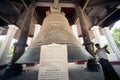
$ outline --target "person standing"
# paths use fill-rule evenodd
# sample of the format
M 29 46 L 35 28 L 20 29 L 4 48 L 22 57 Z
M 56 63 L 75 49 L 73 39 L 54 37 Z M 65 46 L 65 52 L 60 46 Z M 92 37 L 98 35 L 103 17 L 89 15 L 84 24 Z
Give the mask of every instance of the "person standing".
M 110 53 L 107 49 L 107 46 L 104 46 L 102 49 L 98 43 L 96 45 L 95 43 L 95 47 L 98 49 L 95 51 L 95 55 L 97 55 L 99 59 L 99 63 L 101 64 L 104 76 L 105 80 L 120 80 L 119 76 L 117 74 L 112 66 L 108 60 L 108 58 L 107 54 L 111 54 Z

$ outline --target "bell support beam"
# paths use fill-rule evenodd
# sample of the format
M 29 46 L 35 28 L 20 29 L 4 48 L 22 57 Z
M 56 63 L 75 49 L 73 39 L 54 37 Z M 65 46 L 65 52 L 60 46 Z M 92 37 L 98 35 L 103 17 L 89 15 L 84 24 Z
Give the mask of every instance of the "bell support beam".
M 80 6 L 76 5 L 76 10 L 80 23 L 82 33 L 84 41 L 84 44 L 87 51 L 93 56 L 95 56 L 94 53 L 94 49 L 93 44 L 90 39 L 89 32 L 88 34 L 88 29 L 85 19 L 83 11 Z
M 31 24 L 31 20 L 33 16 L 34 8 L 35 10 L 35 2 L 33 2 L 28 8 L 26 14 L 23 24 L 20 35 L 18 41 L 15 45 L 14 53 L 13 57 L 11 61 L 11 63 L 15 63 L 21 56 L 24 52 L 25 51 L 25 47 L 28 45 L 26 44 L 28 36 L 30 24 Z
M 23 24 L 21 27 L 21 31 L 18 41 L 15 45 L 15 46 L 12 59 L 10 63 L 10 66 L 9 64 L 7 69 L 6 67 L 6 69 L 2 77 L 4 78 L 2 79 L 4 79 L 16 76 L 21 74 L 22 72 L 22 64 L 19 64 L 15 63 L 22 55 L 24 52 L 27 45 L 26 43 L 27 43 L 28 36 L 29 32 L 29 28 L 30 28 L 31 21 L 35 7 L 35 2 L 34 2 L 31 4 L 30 5 L 27 9 L 24 20 L 22 24 Z
M 88 59 L 87 64 L 87 69 L 90 71 L 100 71 L 100 66 L 97 62 L 94 54 L 94 44 L 91 42 L 90 37 L 88 32 L 88 28 L 86 23 L 85 16 L 83 12 L 83 11 L 80 6 L 76 5 L 76 10 L 80 23 L 82 33 L 85 47 L 88 52 L 95 58 L 93 59 Z
M 20 16 L 16 24 L 20 29 L 22 28 L 25 18 L 27 10 L 26 11 L 26 8 Z
M 21 0 L 22 4 L 24 5 L 25 9 L 23 13 L 20 18 L 21 18 L 22 18 L 22 19 L 20 19 L 22 22 L 22 20 L 23 19 L 24 21 L 25 15 L 24 13 L 26 13 L 26 9 L 28 9 L 28 7 L 24 0 Z M 34 21 L 32 17 L 32 21 L 31 23 L 32 25 Z M 35 14 L 35 11 L 34 12 Z M 19 21 L 19 22 L 20 22 L 20 21 Z

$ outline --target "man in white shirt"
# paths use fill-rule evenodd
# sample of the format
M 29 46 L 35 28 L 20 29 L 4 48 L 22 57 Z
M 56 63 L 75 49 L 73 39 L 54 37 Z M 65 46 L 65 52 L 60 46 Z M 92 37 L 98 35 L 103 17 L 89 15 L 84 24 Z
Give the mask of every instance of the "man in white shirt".
M 105 80 L 120 80 L 119 76 L 117 74 L 111 64 L 109 63 L 107 53 L 110 54 L 110 53 L 106 48 L 108 47 L 106 46 L 102 48 L 101 48 L 99 44 L 95 44 L 95 45 L 97 49 L 95 52 L 95 56 L 96 54 L 99 58 L 99 63 L 101 64 L 104 75 Z
M 102 49 L 99 44 L 95 44 L 95 45 L 97 49 L 95 53 L 95 55 L 97 55 L 100 59 L 103 58 L 108 60 L 108 58 L 107 54 L 111 54 L 110 53 L 106 48 L 108 47 L 106 46 L 105 45 Z

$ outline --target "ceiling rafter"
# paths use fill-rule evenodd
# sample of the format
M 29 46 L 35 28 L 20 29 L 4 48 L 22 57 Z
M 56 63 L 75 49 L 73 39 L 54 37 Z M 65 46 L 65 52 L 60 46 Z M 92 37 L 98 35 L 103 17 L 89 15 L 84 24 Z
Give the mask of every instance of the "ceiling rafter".
M 36 6 L 47 7 L 49 7 L 53 4 L 50 2 L 38 2 L 37 1 Z M 60 3 L 58 4 L 62 7 L 70 7 L 74 8 L 75 6 L 75 4 L 71 3 Z
M 84 11 L 88 4 L 90 0 L 86 0 L 86 1 L 82 9 Z
M 24 0 L 21 0 L 21 1 L 26 9 L 29 7 L 27 6 Z
M 0 16 L 0 18 L 9 24 L 12 24 L 12 22 L 11 22 L 2 16 Z
M 15 10 L 16 10 L 18 14 L 21 14 L 21 11 L 14 5 L 12 5 Z
M 106 2 L 95 4 L 88 5 L 86 8 L 87 9 L 95 7 L 102 6 L 110 5 L 114 3 L 119 4 L 120 2 L 109 1 L 111 2 Z
M 96 25 L 99 25 L 108 18 L 119 9 L 116 9 L 114 10 L 103 18 L 103 19 L 99 21 Z

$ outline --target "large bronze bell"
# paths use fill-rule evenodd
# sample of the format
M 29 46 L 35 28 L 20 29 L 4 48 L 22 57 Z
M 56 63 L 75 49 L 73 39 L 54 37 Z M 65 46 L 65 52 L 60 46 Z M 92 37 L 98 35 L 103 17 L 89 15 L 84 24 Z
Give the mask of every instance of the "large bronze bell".
M 45 45 L 54 43 L 59 44 L 65 44 L 67 45 L 68 53 L 68 60 L 69 62 L 79 60 L 83 60 L 88 59 L 93 57 L 80 45 L 78 41 L 73 34 L 72 30 L 69 24 L 67 19 L 66 18 L 63 14 L 58 12 L 59 13 L 54 12 L 56 13 L 53 12 L 46 16 L 46 18 L 44 20 L 41 28 L 40 31 L 34 41 L 28 49 L 21 57 L 17 62 L 22 63 L 37 63 L 39 62 L 40 52 L 41 45 Z

